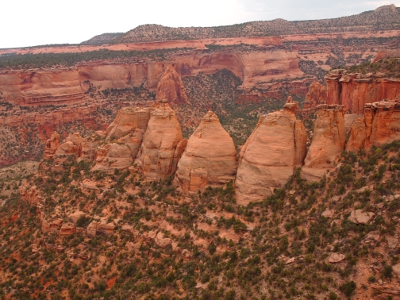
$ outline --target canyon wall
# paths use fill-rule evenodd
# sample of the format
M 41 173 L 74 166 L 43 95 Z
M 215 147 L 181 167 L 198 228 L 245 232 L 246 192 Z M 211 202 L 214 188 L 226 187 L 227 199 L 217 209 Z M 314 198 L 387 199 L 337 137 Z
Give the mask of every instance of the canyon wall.
M 385 74 L 373 74 L 369 73 L 365 74 L 357 73 L 350 73 L 339 68 L 328 73 L 325 77 L 328 91 L 327 104 L 331 105 L 336 104 L 343 105 L 345 112 L 358 113 L 363 113 L 365 104 L 369 103 L 378 102 L 384 99 L 392 100 L 400 96 L 400 78 L 389 77 Z
M 373 146 L 380 146 L 383 144 L 392 142 L 396 140 L 400 140 L 400 103 L 393 101 L 383 101 L 365 105 L 364 114 L 360 116 L 351 124 L 350 135 L 346 146 L 346 150 L 356 152 L 361 149 L 367 149 Z

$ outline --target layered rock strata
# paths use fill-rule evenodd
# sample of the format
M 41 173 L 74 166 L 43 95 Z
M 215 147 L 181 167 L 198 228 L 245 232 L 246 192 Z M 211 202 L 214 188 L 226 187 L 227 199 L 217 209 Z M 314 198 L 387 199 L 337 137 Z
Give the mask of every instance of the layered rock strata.
M 174 179 L 174 183 L 181 187 L 185 193 L 196 191 L 207 186 L 220 186 L 235 178 L 237 166 L 237 153 L 232 139 L 221 125 L 219 119 L 215 113 L 209 110 L 203 118 L 200 124 L 188 140 L 186 148 L 177 166 L 177 170 Z
M 306 179 L 312 181 L 316 181 L 322 178 L 326 171 L 335 166 L 338 157 L 345 146 L 346 137 L 345 128 L 343 106 L 337 105 L 321 105 L 317 107 L 317 116 L 314 125 L 314 131 L 312 141 L 307 153 L 302 171 L 302 176 Z
M 282 187 L 293 173 L 296 166 L 302 166 L 306 150 L 306 143 L 307 139 L 305 127 L 302 122 L 296 119 L 294 111 L 298 103 L 287 103 L 284 109 L 269 114 L 261 117 L 255 129 L 242 148 L 239 158 L 239 164 L 235 183 L 236 189 L 236 197 L 239 204 L 247 204 L 250 202 L 259 201 L 272 194 L 273 190 L 276 188 Z
M 359 116 L 352 124 L 351 126 L 349 139 L 346 145 L 346 150 L 356 152 L 360 149 L 367 149 L 374 145 L 379 146 L 385 143 L 389 143 L 400 139 L 400 103 L 395 101 L 383 101 L 379 102 L 375 102 L 371 104 L 366 104 L 364 110 L 364 115 Z
M 150 118 L 138 156 L 135 162 L 147 180 L 155 180 L 167 178 L 175 172 L 178 161 L 182 154 L 186 146 L 187 141 L 183 139 L 180 125 L 174 111 L 171 108 L 166 101 L 155 103 L 150 109 Z
M 347 71 L 340 69 L 336 70 L 333 70 L 326 75 L 325 78 L 327 84 L 328 94 L 327 104 L 331 105 L 336 104 L 343 105 L 345 112 L 358 113 L 363 113 L 365 104 L 369 103 L 378 102 L 384 99 L 395 99 L 396 97 L 400 97 L 400 78 L 389 78 L 384 74 L 374 74 L 370 73 L 366 74 L 356 73 L 348 73 Z

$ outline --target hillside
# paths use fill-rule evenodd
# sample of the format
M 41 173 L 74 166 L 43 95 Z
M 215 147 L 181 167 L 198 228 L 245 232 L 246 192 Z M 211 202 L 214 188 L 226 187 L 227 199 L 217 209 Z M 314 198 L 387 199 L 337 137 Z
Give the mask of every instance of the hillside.
M 81 43 L 81 44 L 88 45 L 98 45 L 110 43 L 113 40 L 118 38 L 124 34 L 125 33 L 105 33 L 98 35 L 88 40 Z
M 75 160 L 73 156 L 65 156 L 62 165 L 53 160 L 42 161 L 38 173 L 25 177 L 1 178 L 2 193 L 11 190 L 0 208 L 0 277 L 0 296 L 21 299 L 27 298 L 78 299 L 249 299 L 345 299 L 395 299 L 400 296 L 399 283 L 399 248 L 400 188 L 399 184 L 400 146 L 398 141 L 390 144 L 357 153 L 343 152 L 336 168 L 320 181 L 312 183 L 306 182 L 298 169 L 282 188 L 260 202 L 241 205 L 237 204 L 232 181 L 221 188 L 209 188 L 189 196 L 182 196 L 169 179 L 157 181 L 143 181 L 143 175 L 135 169 L 113 172 L 91 171 L 91 162 Z
M 173 28 L 160 25 L 142 25 L 124 34 L 106 42 L 117 43 L 130 43 L 160 41 L 173 40 L 190 40 L 216 38 L 231 38 L 257 36 L 267 36 L 290 35 L 305 34 L 328 33 L 342 33 L 355 31 L 362 32 L 368 31 L 391 30 L 400 29 L 400 8 L 393 5 L 388 5 L 380 7 L 373 11 L 364 12 L 357 15 L 330 19 L 306 21 L 287 21 L 283 19 L 277 19 L 270 21 L 259 21 L 233 25 L 213 27 L 185 27 Z

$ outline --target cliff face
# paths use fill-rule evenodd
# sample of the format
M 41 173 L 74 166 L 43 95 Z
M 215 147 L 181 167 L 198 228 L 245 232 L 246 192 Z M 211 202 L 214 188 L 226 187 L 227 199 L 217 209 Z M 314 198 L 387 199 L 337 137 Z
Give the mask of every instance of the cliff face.
M 297 107 L 297 103 L 287 103 L 284 109 L 261 117 L 257 126 L 242 148 L 239 158 L 239 164 L 235 183 L 236 189 L 236 195 L 238 203 L 245 204 L 258 201 L 272 194 L 274 188 L 282 187 L 293 173 L 295 166 L 301 166 L 306 152 L 306 134 L 304 126 L 301 121 L 297 121 L 293 110 Z
M 178 164 L 174 181 L 185 193 L 196 191 L 204 187 L 211 186 L 222 186 L 230 180 L 234 180 L 237 167 L 237 156 L 235 147 L 232 139 L 226 131 L 222 127 L 217 116 L 213 112 L 209 111 L 203 118 L 199 126 L 191 136 L 188 141 L 186 148 Z
M 321 179 L 328 169 L 333 168 L 337 162 L 337 158 L 344 149 L 346 140 L 343 107 L 338 105 L 320 105 L 317 109 L 317 117 L 314 125 L 314 129 L 312 141 L 307 153 L 302 170 L 302 176 L 308 180 L 315 181 Z
M 369 103 L 378 102 L 384 99 L 394 99 L 400 96 L 400 79 L 388 77 L 384 74 L 373 75 L 373 74 L 348 73 L 348 71 L 338 69 L 332 71 L 325 76 L 328 89 L 328 94 L 327 105 L 336 104 L 343 105 L 346 112 L 348 111 L 352 113 L 363 113 L 365 104 Z
M 349 139 L 346 145 L 346 150 L 356 152 L 360 149 L 367 149 L 374 145 L 377 146 L 400 139 L 400 103 L 393 101 L 382 101 L 365 105 L 364 114 L 354 121 L 351 126 Z
M 308 91 L 306 95 L 304 106 L 304 109 L 308 109 L 313 108 L 321 104 L 326 104 L 327 98 L 327 88 L 323 85 L 318 82 L 313 82 L 309 87 Z

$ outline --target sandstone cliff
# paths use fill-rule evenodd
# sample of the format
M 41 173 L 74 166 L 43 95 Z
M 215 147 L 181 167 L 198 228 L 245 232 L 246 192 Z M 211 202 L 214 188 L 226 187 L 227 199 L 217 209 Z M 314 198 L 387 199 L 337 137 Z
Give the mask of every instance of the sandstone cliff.
M 317 116 L 314 125 L 314 129 L 312 141 L 307 153 L 302 170 L 302 176 L 306 179 L 312 181 L 316 181 L 322 178 L 326 171 L 336 166 L 337 158 L 344 149 L 346 139 L 343 107 L 338 105 L 321 105 L 317 107 Z
M 186 193 L 196 191 L 204 187 L 211 186 L 220 186 L 235 178 L 237 166 L 237 156 L 235 147 L 232 139 L 221 125 L 218 118 L 213 112 L 209 111 L 203 118 L 199 126 L 191 136 L 188 141 L 186 148 L 178 164 L 174 181 Z
M 184 87 L 182 80 L 180 76 L 173 67 L 168 67 L 164 73 L 161 77 L 159 82 L 157 86 L 156 100 L 160 101 L 163 100 L 167 100 L 170 105 L 180 105 L 189 103 Z
M 175 172 L 177 163 L 183 152 L 186 145 L 186 140 L 183 139 L 181 129 L 175 113 L 166 102 L 159 102 L 150 107 L 150 118 L 137 159 L 135 162 L 146 179 L 153 180 L 164 179 L 171 175 Z
M 393 101 L 383 101 L 370 104 L 366 104 L 364 110 L 364 115 L 359 117 L 353 122 L 351 126 L 349 139 L 346 145 L 346 150 L 356 152 L 360 149 L 367 149 L 374 145 L 377 146 L 400 139 L 400 103 Z
M 313 108 L 321 104 L 325 104 L 327 100 L 327 91 L 326 87 L 318 82 L 313 82 L 309 87 L 308 94 L 307 92 L 304 104 L 304 109 L 308 109 Z
M 350 73 L 345 70 L 338 69 L 330 72 L 325 76 L 328 92 L 327 105 L 336 104 L 343 105 L 345 112 L 358 113 L 362 113 L 364 110 L 365 104 L 369 103 L 378 102 L 384 99 L 394 99 L 400 96 L 400 78 L 389 77 L 382 73 L 373 74 L 371 73 L 364 74 L 358 73 Z
M 293 173 L 295 167 L 302 165 L 306 151 L 306 134 L 304 126 L 302 122 L 297 120 L 293 111 L 296 107 L 298 103 L 288 103 L 283 110 L 277 111 L 261 117 L 257 126 L 242 148 L 239 159 L 239 164 L 235 184 L 237 201 L 241 204 L 246 204 L 252 201 L 260 201 L 265 197 L 271 195 L 274 189 L 282 187 Z

